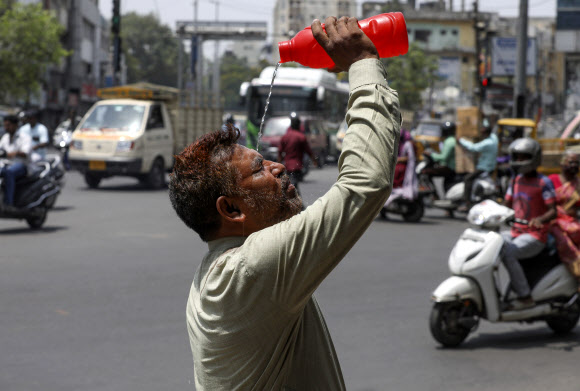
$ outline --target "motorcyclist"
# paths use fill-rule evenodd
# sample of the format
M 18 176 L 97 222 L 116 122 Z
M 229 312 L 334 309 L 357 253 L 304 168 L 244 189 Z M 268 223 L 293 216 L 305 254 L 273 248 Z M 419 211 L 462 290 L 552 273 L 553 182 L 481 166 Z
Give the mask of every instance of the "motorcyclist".
M 15 183 L 17 179 L 26 175 L 29 157 L 32 147 L 32 143 L 30 137 L 25 133 L 18 132 L 18 117 L 11 115 L 4 117 L 4 125 L 6 132 L 0 140 L 0 150 L 11 162 L 7 165 L 3 166 L 0 171 L 0 177 L 4 178 L 4 201 L 3 208 L 5 212 L 13 212 L 17 209 L 14 206 Z
M 544 249 L 548 234 L 549 223 L 556 215 L 556 198 L 553 184 L 549 178 L 535 171 L 541 162 L 541 148 L 538 142 L 530 138 L 521 138 L 512 142 L 509 147 L 510 165 L 516 175 L 511 181 L 505 196 L 505 205 L 514 209 L 516 219 L 527 220 L 529 224 L 515 223 L 510 231 L 503 232 L 504 244 L 501 251 L 502 260 L 508 271 L 511 282 L 511 286 L 518 298 L 508 305 L 506 309 L 513 310 L 527 308 L 534 305 L 529 285 L 518 259 L 530 258 L 537 255 Z
M 309 155 L 314 166 L 317 166 L 317 161 L 310 147 L 307 139 L 301 130 L 301 121 L 297 113 L 293 112 L 290 115 L 290 126 L 281 140 L 280 147 L 278 154 L 278 162 L 285 162 L 286 169 L 291 181 L 299 194 L 298 185 L 303 176 L 303 159 L 305 153 Z
M 458 211 L 468 212 L 472 205 L 471 195 L 474 181 L 480 176 L 485 173 L 491 174 L 495 170 L 497 162 L 498 146 L 498 139 L 496 135 L 492 133 L 491 125 L 487 124 L 480 128 L 480 135 L 481 141 L 474 143 L 464 138 L 459 138 L 459 145 L 463 148 L 470 152 L 479 153 L 476 167 L 474 172 L 467 175 L 464 179 L 464 199 L 465 205 L 461 206 Z
M 47 146 L 48 148 L 50 140 L 49 137 L 49 133 L 46 126 L 38 122 L 39 116 L 39 112 L 35 110 L 30 110 L 25 113 L 26 124 L 21 127 L 18 131 L 20 133 L 27 134 L 32 141 L 32 150 L 30 160 L 34 162 L 44 160 L 46 160 Z
M 430 177 L 444 177 L 446 183 L 454 178 L 455 174 L 455 149 L 456 141 L 455 137 L 456 127 L 455 123 L 448 121 L 443 123 L 441 130 L 441 134 L 444 141 L 440 153 L 425 151 L 424 154 L 431 157 L 435 163 L 434 167 L 427 168 L 422 172 Z

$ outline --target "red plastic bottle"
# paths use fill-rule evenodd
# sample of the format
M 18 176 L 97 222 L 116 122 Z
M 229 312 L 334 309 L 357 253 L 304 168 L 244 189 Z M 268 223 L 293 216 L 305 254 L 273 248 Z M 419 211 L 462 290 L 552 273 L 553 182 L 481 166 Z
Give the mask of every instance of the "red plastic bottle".
M 408 53 L 408 38 L 406 24 L 403 14 L 399 12 L 381 14 L 359 21 L 359 26 L 364 33 L 369 37 L 376 47 L 380 58 L 392 57 Z M 312 34 L 311 27 L 307 27 L 290 40 L 278 43 L 281 63 L 293 61 L 311 68 L 331 68 L 335 65 L 333 61 L 315 39 Z

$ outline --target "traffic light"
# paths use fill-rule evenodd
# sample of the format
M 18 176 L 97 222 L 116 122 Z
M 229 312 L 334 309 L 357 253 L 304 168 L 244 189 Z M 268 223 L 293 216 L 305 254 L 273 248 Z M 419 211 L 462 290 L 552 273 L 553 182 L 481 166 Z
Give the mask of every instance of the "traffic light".
M 481 87 L 484 89 L 491 86 L 492 82 L 492 81 L 491 77 L 486 77 L 488 76 L 481 78 Z
M 111 30 L 114 36 L 115 35 L 119 35 L 120 33 L 120 25 L 121 21 L 120 8 L 120 0 L 113 0 L 113 10 L 111 24 Z

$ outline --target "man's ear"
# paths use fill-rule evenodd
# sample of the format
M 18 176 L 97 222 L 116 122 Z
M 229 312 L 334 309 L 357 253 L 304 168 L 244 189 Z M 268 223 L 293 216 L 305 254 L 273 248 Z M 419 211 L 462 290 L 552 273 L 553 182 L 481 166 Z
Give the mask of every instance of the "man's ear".
M 235 200 L 230 197 L 220 196 L 216 202 L 216 207 L 219 214 L 225 219 L 232 222 L 243 222 L 246 216 L 241 210 L 238 205 L 239 200 Z

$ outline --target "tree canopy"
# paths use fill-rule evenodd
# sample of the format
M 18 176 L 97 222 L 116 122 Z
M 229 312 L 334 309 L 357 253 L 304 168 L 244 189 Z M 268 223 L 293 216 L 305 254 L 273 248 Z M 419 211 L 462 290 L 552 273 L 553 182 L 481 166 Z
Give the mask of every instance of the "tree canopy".
M 389 85 L 394 89 L 398 91 L 400 104 L 401 108 L 412 110 L 416 110 L 422 106 L 421 93 L 439 79 L 437 74 L 438 66 L 437 57 L 428 55 L 415 43 L 411 43 L 407 55 L 382 60 L 387 64 Z
M 0 0 L 0 100 L 5 100 L 8 96 L 18 99 L 23 98 L 28 99 L 31 94 L 39 90 L 46 68 L 50 64 L 58 64 L 62 58 L 69 54 L 62 46 L 61 39 L 64 29 L 51 13 L 42 9 L 42 4 L 22 4 L 6 0 Z
M 127 75 L 128 83 L 132 83 L 144 81 L 156 84 L 175 86 L 177 82 L 179 43 L 169 26 L 162 24 L 154 14 L 141 15 L 134 12 L 130 12 L 122 16 L 121 27 L 122 46 L 127 66 Z
M 227 110 L 233 110 L 238 109 L 239 95 L 239 90 L 242 82 L 249 81 L 258 76 L 263 69 L 270 64 L 263 60 L 257 67 L 250 67 L 245 60 L 241 60 L 231 54 L 225 54 L 221 60 L 221 79 L 220 83 L 222 96 L 224 97 L 224 108 Z

